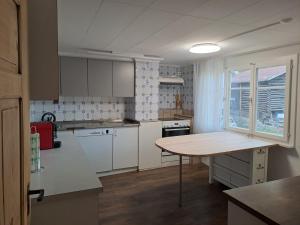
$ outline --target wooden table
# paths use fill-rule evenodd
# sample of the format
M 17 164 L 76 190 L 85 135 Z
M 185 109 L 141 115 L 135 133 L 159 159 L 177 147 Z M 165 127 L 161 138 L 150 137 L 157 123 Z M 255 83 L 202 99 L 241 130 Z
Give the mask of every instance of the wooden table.
M 182 205 L 182 156 L 214 156 L 249 150 L 255 150 L 256 155 L 253 155 L 252 169 L 251 174 L 252 174 L 251 183 L 257 183 L 264 182 L 266 178 L 266 170 L 267 166 L 261 162 L 256 164 L 256 159 L 260 160 L 259 154 L 267 154 L 268 148 L 277 144 L 247 135 L 240 134 L 235 132 L 223 131 L 224 132 L 219 132 L 196 134 L 181 136 L 161 138 L 156 141 L 156 145 L 162 149 L 169 152 L 174 154 L 179 155 L 180 162 L 179 169 L 179 207 L 183 206 Z M 258 169 L 264 169 L 263 173 L 264 179 L 260 178 L 258 179 L 255 174 L 261 174 L 261 170 Z M 210 166 L 210 181 L 212 181 L 213 174 L 212 171 L 212 166 Z M 264 162 L 268 158 L 264 158 Z
M 228 224 L 231 225 L 239 224 L 264 225 L 270 224 L 279 225 L 299 225 L 300 221 L 300 197 L 299 193 L 300 187 L 300 176 L 278 180 L 256 185 L 249 186 L 225 191 L 229 201 L 228 204 Z

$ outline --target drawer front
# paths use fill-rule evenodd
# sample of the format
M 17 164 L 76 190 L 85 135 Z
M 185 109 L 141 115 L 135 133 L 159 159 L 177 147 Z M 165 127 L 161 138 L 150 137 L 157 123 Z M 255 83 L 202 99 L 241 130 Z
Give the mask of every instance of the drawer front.
M 179 161 L 179 156 L 177 155 L 170 155 L 168 156 L 163 156 L 162 158 L 162 162 L 168 162 L 175 161 Z
M 243 161 L 239 160 L 235 158 L 231 158 L 230 161 L 230 166 L 231 166 L 230 168 L 235 172 L 244 176 L 248 178 L 250 177 L 250 167 L 249 163 L 247 163 Z
M 250 183 L 249 179 L 246 178 L 240 175 L 233 173 L 232 173 L 230 177 L 230 183 L 235 186 L 238 187 L 246 186 L 250 184 Z
M 171 155 L 167 156 L 162 156 L 162 160 L 160 161 L 164 162 L 168 162 L 177 161 L 179 162 L 179 156 L 177 155 Z M 190 158 L 191 157 L 185 156 L 182 157 L 183 162 L 189 162 Z
M 226 182 L 230 183 L 230 171 L 222 167 L 215 164 L 214 163 L 213 172 L 214 176 L 218 177 L 219 178 L 222 180 L 226 181 Z
M 238 159 L 249 163 L 251 161 L 251 157 L 252 155 L 250 150 L 248 151 L 243 151 L 235 152 L 228 154 L 230 156 Z
M 229 157 L 225 155 L 221 155 L 219 156 L 215 156 L 214 158 L 214 162 L 219 165 L 223 166 L 227 168 L 230 168 L 230 157 Z

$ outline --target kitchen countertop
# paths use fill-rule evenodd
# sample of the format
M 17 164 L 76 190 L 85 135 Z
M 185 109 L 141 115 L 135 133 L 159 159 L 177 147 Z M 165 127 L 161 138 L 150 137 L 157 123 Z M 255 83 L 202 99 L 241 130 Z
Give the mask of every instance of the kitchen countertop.
M 298 225 L 300 220 L 300 197 L 299 193 L 300 187 L 300 176 L 293 177 L 250 186 L 228 190 L 223 192 L 228 196 L 229 200 L 246 211 L 259 218 L 268 224 L 293 225 Z
M 76 140 L 71 131 L 67 131 L 63 132 L 60 132 L 57 140 L 62 141 L 62 147 L 55 149 L 41 151 L 41 166 L 45 168 L 39 172 L 31 174 L 31 189 L 45 189 L 45 197 L 82 191 L 97 189 L 102 190 L 103 186 L 97 176 L 91 168 L 83 150 L 80 145 Z
M 94 120 L 74 121 L 62 121 L 56 122 L 58 132 L 59 131 L 71 130 L 76 129 L 85 129 L 104 128 L 111 128 L 126 127 L 139 126 L 140 124 L 138 121 L 125 119 L 126 120 Z

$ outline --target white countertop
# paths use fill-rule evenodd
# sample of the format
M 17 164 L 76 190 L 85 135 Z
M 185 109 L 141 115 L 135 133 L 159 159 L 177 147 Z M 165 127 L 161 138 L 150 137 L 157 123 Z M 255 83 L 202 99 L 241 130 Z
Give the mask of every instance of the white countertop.
M 40 172 L 31 174 L 31 189 L 45 189 L 45 197 L 50 196 L 75 192 L 93 189 L 101 189 L 102 185 L 96 174 L 95 174 L 91 168 L 83 150 L 73 135 L 71 131 L 58 132 L 58 140 L 62 141 L 62 145 L 59 149 L 43 150 L 41 152 L 41 166 L 45 168 Z

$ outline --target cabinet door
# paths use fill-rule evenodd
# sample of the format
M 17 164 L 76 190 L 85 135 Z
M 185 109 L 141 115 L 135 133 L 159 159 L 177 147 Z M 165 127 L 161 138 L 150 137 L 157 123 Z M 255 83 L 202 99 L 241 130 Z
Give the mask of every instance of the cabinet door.
M 19 103 L 17 99 L 13 100 L 0 100 L 0 115 L 1 113 L 0 122 L 0 175 L 1 173 L 0 180 L 0 224 L 9 224 L 20 225 L 21 223 L 20 217 L 21 213 L 20 209 L 21 191 L 20 187 L 21 187 L 21 167 L 20 140 L 20 130 L 19 117 L 20 113 L 19 108 Z
M 135 91 L 134 93 L 135 82 L 134 63 L 132 62 L 126 62 L 114 61 L 113 64 L 113 96 L 118 97 L 134 97 Z
M 85 58 L 67 57 L 61 57 L 60 62 L 60 66 L 61 72 L 60 70 L 61 80 L 61 95 L 64 96 L 88 96 L 87 71 L 87 59 Z
M 90 164 L 95 171 L 96 172 L 100 172 L 111 171 L 112 169 L 112 136 L 110 135 L 106 135 L 102 136 L 97 136 L 81 137 L 77 137 L 82 147 L 86 154 L 86 155 L 90 162 Z
M 28 34 L 29 44 L 29 62 L 30 100 L 58 100 L 59 96 L 59 72 L 58 41 L 57 14 L 57 1 L 49 0 L 39 1 L 41 0 L 28 0 L 28 10 L 29 30 Z
M 25 225 L 29 224 L 30 210 L 29 212 L 28 192 L 30 177 L 30 152 L 29 107 L 29 90 L 28 85 L 29 81 L 28 44 L 28 2 L 24 0 L 0 0 L 0 98 L 0 225 Z
M 162 137 L 162 123 L 163 122 L 160 121 L 156 122 L 142 122 L 139 128 L 139 168 L 140 170 L 157 168 L 161 167 L 161 149 L 156 146 L 155 144 L 156 140 Z
M 129 128 L 118 128 L 114 129 L 113 146 L 113 169 L 121 169 L 125 168 L 136 167 L 138 164 L 138 128 L 136 127 L 131 127 Z
M 113 82 L 112 61 L 105 60 L 89 59 L 88 60 L 88 88 L 89 96 L 96 96 L 111 97 L 112 95 L 112 88 Z

